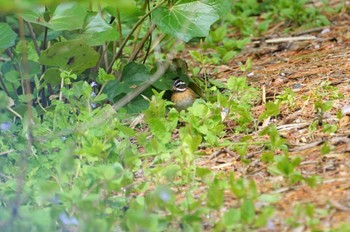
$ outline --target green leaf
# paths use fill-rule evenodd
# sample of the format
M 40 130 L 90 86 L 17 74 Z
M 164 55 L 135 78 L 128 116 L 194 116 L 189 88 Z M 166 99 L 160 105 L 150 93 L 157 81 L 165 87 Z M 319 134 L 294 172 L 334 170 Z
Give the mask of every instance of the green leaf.
M 245 77 L 240 77 L 230 76 L 227 82 L 227 88 L 232 91 L 237 92 L 244 91 L 246 89 L 247 85 L 247 81 Z
M 248 194 L 246 190 L 246 183 L 244 179 L 240 179 L 236 180 L 232 179 L 231 181 L 230 179 L 230 189 L 233 194 L 238 198 L 242 198 Z
M 171 132 L 170 134 L 167 130 L 166 123 L 163 121 L 166 119 L 155 118 L 152 118 L 148 119 L 148 124 L 150 128 L 152 134 L 155 135 L 158 139 L 164 143 L 168 143 L 170 141 L 171 137 Z
M 249 199 L 244 199 L 244 200 L 241 206 L 241 218 L 243 222 L 251 224 L 254 220 L 255 214 L 255 209 L 254 205 L 253 200 Z
M 158 218 L 157 216 L 146 211 L 142 209 L 131 209 L 127 211 L 125 216 L 126 220 L 127 230 L 130 231 L 157 231 L 158 225 Z
M 168 182 L 172 182 L 178 177 L 181 170 L 181 168 L 177 165 L 173 164 L 175 165 L 170 165 L 166 166 L 163 172 L 162 173 Z
M 0 91 L 0 110 L 2 110 L 6 108 L 9 104 L 10 100 L 4 91 Z
M 216 11 L 214 7 L 199 1 L 192 1 L 194 2 L 180 3 L 174 5 L 169 8 L 165 7 L 161 7 L 157 9 L 153 12 L 153 19 L 154 23 L 158 26 L 160 30 L 167 34 L 169 34 L 186 42 L 195 37 L 206 37 L 209 33 L 210 27 L 213 23 L 219 19 L 219 15 Z
M 23 19 L 29 22 L 45 26 L 47 26 L 49 25 L 46 19 L 46 17 L 44 17 L 45 11 L 45 7 L 43 6 L 39 6 L 41 7 L 32 7 L 31 9 L 24 12 L 21 15 Z
M 219 209 L 222 207 L 224 200 L 224 189 L 222 188 L 220 180 L 215 178 L 211 185 L 209 186 L 208 191 L 208 198 L 207 202 L 208 206 L 213 208 L 215 209 Z
M 321 154 L 324 155 L 325 155 L 331 152 L 332 149 L 331 148 L 330 144 L 327 142 L 326 142 L 322 145 L 321 150 Z
M 279 108 L 280 104 L 279 102 L 273 103 L 275 102 L 267 102 L 266 105 L 266 109 L 259 117 L 259 121 L 261 121 L 268 118 L 268 117 L 272 116 L 276 116 L 280 114 L 280 110 Z
M 202 178 L 212 173 L 212 171 L 210 169 L 206 168 L 197 167 L 196 170 L 196 176 Z
M 96 13 L 92 13 L 87 17 L 86 24 L 82 30 L 82 34 L 79 36 L 86 42 L 91 46 L 96 46 L 101 45 L 107 41 L 112 41 L 117 40 L 118 36 L 118 33 L 115 28 L 114 28 L 102 18 L 100 14 Z
M 129 91 L 128 92 L 139 86 L 149 79 L 150 75 L 150 74 L 145 65 L 141 64 L 138 64 L 134 62 L 130 62 L 132 63 L 128 63 L 123 70 L 122 75 L 124 77 L 125 77 L 123 82 L 129 87 Z
M 201 0 L 201 2 L 202 2 L 209 5 L 214 8 L 217 13 L 222 16 L 223 15 L 228 14 L 226 13 L 230 12 L 232 3 L 234 1 L 228 0 Z
M 263 208 L 262 212 L 259 214 L 255 222 L 255 226 L 259 228 L 267 225 L 268 224 L 268 220 L 272 217 L 275 211 L 274 207 L 270 206 Z
M 241 213 L 238 209 L 232 208 L 225 212 L 225 213 L 223 217 L 223 222 L 225 226 L 234 226 L 237 222 L 238 224 L 240 217 L 241 219 Z
M 96 81 L 101 84 L 103 84 L 108 81 L 113 80 L 115 79 L 114 75 L 110 74 L 107 74 L 105 70 L 103 68 L 99 68 L 98 73 L 98 75 Z
M 51 69 L 47 69 L 43 75 L 44 82 L 41 85 L 41 87 L 45 87 L 48 84 L 56 85 L 60 83 L 61 81 L 61 76 L 60 78 L 61 71 L 57 68 L 49 68 Z
M 279 171 L 286 176 L 287 176 L 291 175 L 294 171 L 295 167 L 292 162 L 287 156 L 283 156 L 279 162 L 277 164 L 277 166 L 276 166 Z
M 323 113 L 331 109 L 332 109 L 333 105 L 333 102 L 331 101 L 324 102 L 320 101 L 318 101 L 314 103 L 314 106 L 317 112 L 321 112 Z
M 84 20 L 87 13 L 87 8 L 76 2 L 70 2 L 68 3 L 63 3 L 57 6 L 49 20 L 47 20 L 48 17 L 44 7 L 40 7 L 26 11 L 21 16 L 27 21 L 37 24 L 45 26 L 52 29 L 56 31 L 67 30 L 74 30 L 81 29 L 83 26 Z
M 260 158 L 262 162 L 269 163 L 269 162 L 273 162 L 274 156 L 274 155 L 273 151 L 268 151 L 263 153 L 262 152 L 261 158 Z
M 84 42 L 80 40 L 70 40 L 72 41 L 60 42 L 56 43 L 48 49 L 43 52 L 40 57 L 39 60 L 41 64 L 45 65 L 58 67 L 66 71 L 72 71 L 77 74 L 81 73 L 87 69 L 95 66 L 99 58 L 99 54 L 93 49 Z
M 70 2 L 68 3 L 63 3 L 58 6 L 52 16 L 49 22 L 49 27 L 52 29 L 57 31 L 62 30 L 70 30 L 81 29 L 86 15 L 87 9 L 80 4 L 76 2 Z
M 0 23 L 0 49 L 5 49 L 10 47 L 14 45 L 15 43 L 16 37 L 17 39 L 17 34 L 13 31 L 9 25 L 5 23 Z

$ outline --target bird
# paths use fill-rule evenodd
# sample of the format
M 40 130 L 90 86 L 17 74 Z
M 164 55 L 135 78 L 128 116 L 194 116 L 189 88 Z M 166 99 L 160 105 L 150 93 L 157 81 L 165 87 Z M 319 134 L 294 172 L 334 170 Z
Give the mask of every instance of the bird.
M 196 97 L 197 97 L 195 93 L 192 89 L 188 87 L 184 81 L 178 79 L 176 80 L 175 80 L 172 86 L 172 94 L 171 99 L 174 104 L 175 104 L 175 108 L 179 111 L 184 110 L 191 106 L 196 99 Z

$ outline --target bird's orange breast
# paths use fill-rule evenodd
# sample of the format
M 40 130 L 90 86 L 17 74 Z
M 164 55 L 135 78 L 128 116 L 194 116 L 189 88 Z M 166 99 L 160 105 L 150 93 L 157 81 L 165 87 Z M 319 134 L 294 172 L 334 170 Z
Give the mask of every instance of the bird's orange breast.
M 175 104 L 175 108 L 179 111 L 183 110 L 187 108 L 192 105 L 196 98 L 196 94 L 190 89 L 189 88 L 182 92 L 174 92 L 172 95 L 171 99 Z

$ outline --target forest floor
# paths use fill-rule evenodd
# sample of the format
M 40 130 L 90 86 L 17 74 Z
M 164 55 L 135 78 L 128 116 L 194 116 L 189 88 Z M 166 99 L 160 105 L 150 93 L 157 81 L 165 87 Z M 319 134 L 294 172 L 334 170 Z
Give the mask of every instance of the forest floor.
M 250 85 L 260 89 L 263 97 L 267 101 L 274 100 L 289 87 L 296 95 L 287 101 L 291 104 L 282 106 L 279 116 L 265 120 L 253 137 L 260 140 L 259 130 L 264 126 L 272 123 L 276 125 L 281 136 L 287 140 L 290 157 L 301 157 L 302 161 L 298 168 L 303 176 L 317 175 L 321 177 L 321 183 L 312 188 L 305 184 L 289 186 L 282 177 L 269 174 L 266 164 L 260 160 L 263 149 L 258 146 L 249 149 L 247 156 L 250 161 L 249 165 L 243 163 L 238 156 L 227 150 L 216 151 L 212 150 L 205 150 L 206 154 L 196 163 L 200 166 L 206 167 L 219 172 L 232 171 L 238 176 L 242 176 L 256 181 L 260 193 L 279 193 L 281 197 L 276 206 L 276 212 L 273 222 L 276 231 L 288 231 L 285 221 L 292 216 L 294 207 L 299 204 L 312 204 L 317 210 L 318 217 L 320 221 L 318 225 L 320 229 L 333 228 L 344 222 L 350 222 L 350 117 L 344 114 L 350 113 L 350 30 L 349 26 L 350 16 L 347 12 L 330 19 L 332 25 L 325 27 L 292 34 L 298 40 L 292 41 L 271 41 L 265 40 L 287 37 L 282 33 L 283 25 L 279 24 L 265 34 L 265 37 L 252 42 L 236 57 L 227 65 L 209 67 L 215 74 L 215 78 L 224 81 L 230 76 L 246 76 Z M 320 101 L 332 100 L 332 108 L 322 115 L 315 113 L 315 102 Z M 239 66 L 249 58 L 253 61 L 252 70 L 242 71 Z M 265 108 L 263 100 L 253 108 L 256 119 Z M 336 125 L 338 129 L 333 133 L 323 133 L 324 124 Z M 234 134 L 226 134 L 233 142 L 239 140 L 241 136 Z M 306 224 L 293 231 L 308 231 Z M 231 205 L 235 205 L 236 199 L 225 199 Z M 309 130 L 312 124 L 317 126 L 314 131 Z M 322 149 L 330 148 L 329 152 L 322 152 Z M 190 66 L 194 67 L 195 63 L 190 61 Z M 339 116 L 339 112 L 343 112 L 344 116 Z

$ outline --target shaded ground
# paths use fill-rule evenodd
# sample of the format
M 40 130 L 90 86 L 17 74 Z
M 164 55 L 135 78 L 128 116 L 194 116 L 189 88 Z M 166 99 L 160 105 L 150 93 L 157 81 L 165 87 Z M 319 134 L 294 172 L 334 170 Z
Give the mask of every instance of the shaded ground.
M 349 90 L 350 86 L 350 29 L 349 25 L 350 17 L 346 12 L 331 19 L 332 25 L 328 27 L 316 29 L 308 33 L 299 33 L 298 36 L 314 36 L 316 38 L 291 42 L 267 43 L 262 40 L 258 40 L 250 44 L 239 57 L 235 58 L 230 64 L 218 67 L 219 71 L 216 78 L 224 81 L 228 76 L 247 76 L 251 85 L 260 89 L 267 101 L 272 100 L 277 96 L 283 93 L 285 88 L 291 88 L 297 95 L 290 101 L 294 104 L 286 104 L 282 107 L 280 116 L 263 122 L 267 125 L 271 123 L 278 125 L 279 132 L 288 141 L 290 157 L 300 156 L 303 160 L 298 170 L 306 177 L 315 174 L 323 178 L 322 183 L 315 188 L 311 188 L 304 184 L 297 185 L 290 188 L 281 177 L 276 177 L 269 174 L 264 163 L 259 160 L 263 151 L 261 147 L 251 148 L 248 154 L 251 164 L 249 165 L 244 164 L 234 155 L 224 152 L 216 156 L 212 156 L 215 151 L 206 151 L 208 155 L 199 161 L 199 165 L 220 171 L 233 171 L 239 176 L 244 176 L 255 180 L 261 193 L 281 193 L 281 198 L 276 205 L 277 212 L 273 221 L 276 231 L 289 231 L 285 220 L 292 215 L 292 209 L 299 203 L 312 203 L 317 209 L 324 209 L 326 213 L 322 216 L 322 211 L 318 211 L 317 216 L 320 220 L 320 229 L 333 228 L 341 223 L 350 222 L 350 136 L 349 116 L 344 116 L 339 120 L 336 113 L 350 106 Z M 315 111 L 314 104 L 317 100 L 328 101 L 341 95 L 345 95 L 342 99 L 333 100 L 333 108 L 321 117 Z M 331 134 L 322 132 L 322 126 L 316 126 L 316 131 L 312 132 L 308 128 L 316 121 L 338 126 L 338 130 Z M 241 71 L 239 66 L 246 61 L 248 57 L 253 58 L 253 69 L 246 72 Z M 286 37 L 279 35 L 283 28 L 275 28 L 266 34 L 271 38 Z M 254 108 L 256 117 L 264 110 L 264 102 Z M 326 142 L 330 145 L 331 151 L 327 154 L 322 154 L 321 149 Z M 233 141 L 238 141 L 239 136 L 230 135 Z M 301 226 L 296 231 L 308 230 L 308 228 Z M 235 199 L 228 199 L 228 202 L 234 203 Z M 256 131 L 253 138 L 259 138 Z M 300 217 L 300 222 L 307 219 Z

